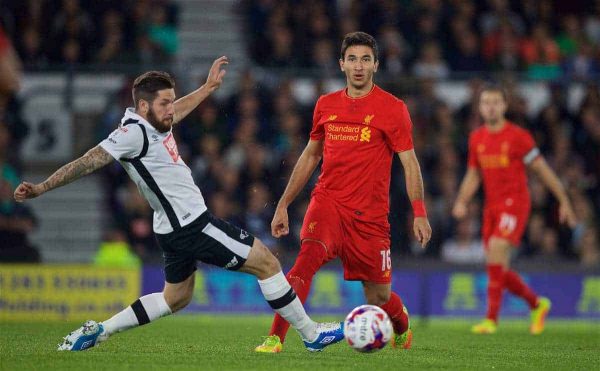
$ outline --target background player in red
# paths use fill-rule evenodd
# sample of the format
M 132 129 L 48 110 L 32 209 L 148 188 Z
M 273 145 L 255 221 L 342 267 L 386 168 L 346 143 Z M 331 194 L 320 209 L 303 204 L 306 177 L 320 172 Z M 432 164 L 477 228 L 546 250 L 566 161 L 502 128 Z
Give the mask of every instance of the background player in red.
M 313 191 L 301 232 L 301 247 L 297 260 L 287 276 L 303 303 L 307 298 L 313 277 L 322 265 L 336 257 L 340 258 L 344 267 L 344 279 L 362 281 L 367 302 L 382 307 L 391 318 L 396 335 L 394 341 L 395 346 L 408 349 L 411 345 L 412 333 L 409 327 L 408 313 L 399 296 L 391 290 L 390 228 L 388 223 L 390 178 L 393 155 L 397 152 L 404 169 L 408 195 L 414 208 L 414 234 L 424 248 L 431 236 L 431 228 L 428 221 L 423 200 L 424 194 L 421 172 L 413 147 L 411 130 L 412 125 L 406 104 L 374 84 L 373 77 L 378 68 L 377 45 L 373 37 L 363 32 L 354 32 L 345 36 L 341 47 L 340 68 L 346 74 L 347 85 L 345 89 L 320 97 L 314 110 L 313 124 L 309 142 L 295 166 L 285 191 L 279 202 L 271 225 L 273 236 L 278 238 L 289 233 L 287 208 L 306 184 L 319 162 L 323 160 L 320 177 Z M 281 352 L 284 338 L 289 326 L 280 316 L 276 316 L 269 335 L 263 344 L 255 349 L 261 352 Z
M 544 320 L 552 305 L 547 298 L 539 297 L 526 285 L 518 274 L 509 268 L 511 249 L 518 247 L 525 230 L 530 210 L 530 198 L 527 186 L 527 168 L 532 169 L 560 202 L 559 213 L 560 220 L 572 227 L 576 224 L 575 215 L 567 195 L 559 179 L 543 158 L 530 133 L 526 130 L 506 120 L 505 115 L 507 104 L 506 96 L 502 89 L 494 87 L 487 87 L 480 94 L 479 110 L 484 122 L 483 126 L 473 131 L 469 139 L 468 169 L 460 187 L 453 209 L 454 218 L 463 218 L 467 213 L 467 205 L 476 192 L 483 179 L 485 199 L 482 232 L 486 253 L 488 280 L 488 299 L 486 320 L 472 327 L 472 332 L 482 334 L 495 333 L 504 288 L 527 301 L 531 309 L 531 334 L 540 334 L 544 328 Z

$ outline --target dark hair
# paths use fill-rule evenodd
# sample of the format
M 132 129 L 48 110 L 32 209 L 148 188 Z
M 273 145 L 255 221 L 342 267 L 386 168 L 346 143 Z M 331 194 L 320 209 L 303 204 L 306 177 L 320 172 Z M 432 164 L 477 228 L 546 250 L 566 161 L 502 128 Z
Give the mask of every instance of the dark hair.
M 480 93 L 480 97 L 483 92 L 493 92 L 500 93 L 503 98 L 505 102 L 508 102 L 508 95 L 505 89 L 499 85 L 493 84 L 487 84 L 481 89 Z
M 175 87 L 175 81 L 168 73 L 160 71 L 149 71 L 135 78 L 132 90 L 132 94 L 135 108 L 137 109 L 139 100 L 142 99 L 150 103 L 155 99 L 158 91 L 166 89 L 171 89 Z
M 378 48 L 376 40 L 370 35 L 364 32 L 359 32 L 347 33 L 344 37 L 341 48 L 341 54 L 340 58 L 344 61 L 346 50 L 350 47 L 356 45 L 361 45 L 370 47 L 372 49 L 374 56 L 374 61 L 378 61 Z

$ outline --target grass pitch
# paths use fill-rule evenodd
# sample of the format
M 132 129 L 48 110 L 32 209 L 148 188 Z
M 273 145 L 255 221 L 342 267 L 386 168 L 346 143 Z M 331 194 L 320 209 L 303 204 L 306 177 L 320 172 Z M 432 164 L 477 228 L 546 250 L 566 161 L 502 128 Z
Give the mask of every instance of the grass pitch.
M 422 370 L 453 369 L 460 370 L 507 369 L 530 370 L 600 370 L 600 322 L 550 321 L 544 334 L 537 336 L 528 335 L 528 322 L 503 320 L 497 334 L 485 336 L 469 334 L 470 322 L 462 320 L 435 319 L 425 324 L 414 321 L 413 350 L 400 351 L 387 347 L 378 353 L 364 354 L 353 351 L 344 343 L 331 346 L 321 353 L 307 353 L 295 332 L 290 332 L 281 354 L 257 354 L 252 349 L 261 342 L 270 325 L 271 316 L 177 315 L 162 319 L 151 324 L 119 334 L 99 346 L 83 352 L 57 352 L 56 347 L 64 335 L 78 327 L 81 323 L 0 323 L 0 370 L 64 370 L 68 369 L 89 370 L 184 370 L 312 370 Z

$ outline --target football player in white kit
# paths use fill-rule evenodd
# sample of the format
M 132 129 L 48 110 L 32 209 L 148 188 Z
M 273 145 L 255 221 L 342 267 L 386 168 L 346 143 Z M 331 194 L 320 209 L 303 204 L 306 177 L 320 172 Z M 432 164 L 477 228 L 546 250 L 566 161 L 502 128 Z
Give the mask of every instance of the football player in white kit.
M 143 296 L 128 307 L 111 318 L 100 323 L 91 320 L 65 337 L 58 350 L 85 350 L 121 331 L 145 324 L 184 308 L 192 299 L 195 269 L 197 260 L 231 270 L 236 270 L 256 276 L 262 292 L 269 305 L 298 331 L 308 351 L 318 351 L 343 339 L 342 323 L 317 323 L 311 320 L 283 274 L 279 262 L 260 240 L 241 229 L 214 217 L 208 211 L 201 193 L 193 181 L 190 169 L 179 156 L 172 130 L 173 125 L 179 122 L 220 86 L 226 71 L 222 68 L 229 62 L 226 56 L 214 60 L 205 84 L 193 92 L 179 99 L 175 98 L 175 82 L 168 73 L 156 71 L 146 72 L 134 81 L 133 92 L 134 107 L 127 109 L 117 129 L 98 145 L 76 160 L 62 167 L 40 184 L 21 182 L 13 195 L 18 202 L 37 197 L 55 188 L 62 186 L 103 167 L 115 160 L 119 161 L 154 210 L 153 228 L 164 254 L 166 283 L 163 291 Z

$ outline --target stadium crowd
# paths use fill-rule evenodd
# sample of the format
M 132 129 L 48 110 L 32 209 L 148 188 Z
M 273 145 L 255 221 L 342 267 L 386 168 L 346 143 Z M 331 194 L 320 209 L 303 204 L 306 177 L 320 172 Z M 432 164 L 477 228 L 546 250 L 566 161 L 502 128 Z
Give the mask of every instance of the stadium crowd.
M 248 49 L 256 64 L 274 73 L 291 68 L 310 69 L 317 77 L 317 93 L 324 93 L 325 78 L 342 78 L 337 65 L 339 41 L 345 32 L 360 29 L 375 35 L 380 44 L 381 76 L 395 78 L 375 80 L 407 103 L 412 117 L 415 147 L 424 176 L 429 217 L 434 233 L 426 255 L 457 263 L 483 262 L 480 238 L 481 202 L 472 203 L 469 217 L 461 222 L 453 220 L 449 213 L 465 168 L 468 133 L 480 124 L 477 108 L 477 93 L 486 79 L 499 71 L 510 97 L 509 118 L 532 132 L 542 152 L 567 187 L 580 222 L 574 230 L 559 226 L 556 202 L 536 178 L 531 177 L 532 212 L 526 236 L 517 258 L 549 261 L 579 260 L 584 267 L 600 266 L 600 9 L 600 2 L 571 1 L 563 10 L 553 7 L 553 2 L 490 0 L 483 6 L 472 0 L 370 1 L 302 1 L 246 0 L 242 9 L 246 21 Z M 298 248 L 299 230 L 317 174 L 290 210 L 290 235 L 280 241 L 270 237 L 270 223 L 275 205 L 308 138 L 316 95 L 309 105 L 295 99 L 292 74 L 283 72 L 275 85 L 262 82 L 251 67 L 242 74 L 232 96 L 218 100 L 209 98 L 175 130 L 181 152 L 214 215 L 248 229 L 284 258 L 293 258 Z M 58 63 L 121 63 L 164 62 L 177 51 L 177 8 L 170 2 L 158 2 L 163 8 L 151 17 L 144 12 L 146 1 L 110 1 L 102 2 L 68 0 L 60 1 L 7 1 L 16 17 L 1 17 L 17 51 L 26 69 L 38 69 Z M 152 211 L 117 162 L 102 171 L 113 220 L 106 235 L 125 235 L 136 253 L 145 261 L 157 261 L 161 256 L 152 232 Z M 411 238 L 412 217 L 399 164 L 394 162 L 391 205 L 392 252 L 408 256 L 422 253 Z M 546 80 L 551 92 L 550 102 L 534 118 L 528 115 L 528 99 L 517 91 L 515 81 L 522 76 Z M 450 77 L 468 78 L 472 99 L 456 110 L 435 95 L 435 82 Z M 112 100 L 97 126 L 97 142 L 106 137 L 114 128 L 131 99 L 129 84 Z M 586 88 L 581 103 L 574 111 L 567 103 L 565 83 L 582 81 Z M 85 39 L 97 31 L 101 37 Z

